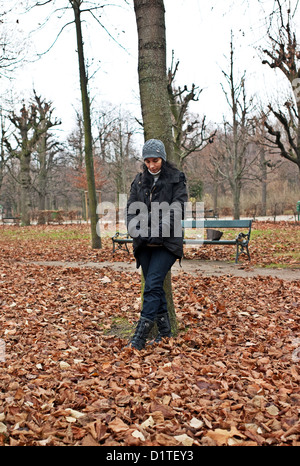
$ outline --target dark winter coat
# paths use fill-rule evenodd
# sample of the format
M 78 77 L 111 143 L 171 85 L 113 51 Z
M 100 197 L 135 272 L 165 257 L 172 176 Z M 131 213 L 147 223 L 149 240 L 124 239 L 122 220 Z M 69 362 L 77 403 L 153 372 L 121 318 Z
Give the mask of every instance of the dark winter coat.
M 137 266 L 139 266 L 138 259 L 138 252 L 141 247 L 146 246 L 163 246 L 173 253 L 176 257 L 181 258 L 183 254 L 183 233 L 181 225 L 181 221 L 184 216 L 184 209 L 187 198 L 186 179 L 184 173 L 173 167 L 167 162 L 163 164 L 159 178 L 155 184 L 153 176 L 145 169 L 143 173 L 138 173 L 131 185 L 130 194 L 127 205 L 127 226 L 129 235 L 133 237 L 133 247 L 134 255 L 137 259 Z M 132 204 L 137 202 L 142 203 L 138 209 L 139 204 Z

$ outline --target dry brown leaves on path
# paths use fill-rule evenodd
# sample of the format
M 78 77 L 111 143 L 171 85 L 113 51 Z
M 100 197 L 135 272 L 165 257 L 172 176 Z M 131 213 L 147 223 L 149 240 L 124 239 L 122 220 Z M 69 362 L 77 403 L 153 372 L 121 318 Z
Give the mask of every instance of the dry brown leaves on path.
M 140 352 L 125 347 L 126 342 L 109 333 L 117 316 L 133 323 L 138 320 L 140 305 L 140 277 L 138 273 L 116 273 L 110 268 L 98 270 L 77 268 L 29 266 L 4 255 L 0 262 L 0 339 L 5 345 L 5 357 L 0 364 L 0 444 L 5 445 L 111 445 L 175 446 L 184 445 L 299 445 L 300 359 L 299 311 L 300 293 L 298 281 L 287 282 L 269 277 L 245 278 L 226 276 L 216 278 L 182 273 L 173 278 L 173 290 L 180 331 L 177 337 L 145 349 Z M 21 257 L 16 246 L 17 260 Z
M 102 240 L 103 248 L 100 250 L 90 249 L 90 238 L 89 225 L 54 225 L 23 227 L 1 227 L 0 232 L 1 259 L 9 261 L 52 261 L 85 262 L 122 261 L 133 262 L 133 257 L 124 250 L 118 250 L 113 256 L 111 239 L 106 231 Z M 278 264 L 283 266 L 300 268 L 299 246 L 300 242 L 300 224 L 292 222 L 254 222 L 249 246 L 252 266 L 268 266 L 272 264 Z M 207 245 L 195 248 L 185 247 L 185 258 L 190 259 L 197 259 L 215 261 L 235 261 L 235 246 L 215 246 Z M 239 258 L 239 263 L 247 265 L 249 260 L 243 255 Z M 228 233 L 232 239 L 237 236 L 237 231 L 232 231 Z M 226 229 L 223 234 L 227 235 Z

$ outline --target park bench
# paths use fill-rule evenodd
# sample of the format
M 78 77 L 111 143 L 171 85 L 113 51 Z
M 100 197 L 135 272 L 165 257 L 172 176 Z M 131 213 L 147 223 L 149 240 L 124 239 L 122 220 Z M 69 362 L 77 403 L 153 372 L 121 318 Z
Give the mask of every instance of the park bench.
M 21 218 L 19 217 L 2 217 L 2 223 L 3 225 L 7 224 L 12 225 L 19 225 L 21 220 Z
M 207 239 L 199 238 L 188 238 L 184 237 L 184 244 L 187 245 L 236 245 L 236 254 L 235 263 L 237 263 L 240 255 L 242 254 L 246 254 L 250 262 L 249 244 L 252 224 L 252 220 L 212 220 L 208 219 L 200 220 L 191 219 L 191 220 L 182 220 L 182 226 L 186 234 L 187 229 L 207 229 Z M 116 232 L 112 238 L 113 246 L 113 253 L 115 253 L 116 249 L 121 249 L 125 248 L 129 253 L 128 244 L 132 243 L 132 239 L 128 234 L 124 233 Z M 240 231 L 234 239 L 220 239 L 224 233 L 216 229 L 247 229 L 247 233 Z
M 204 210 L 204 218 L 207 219 L 214 218 L 212 219 L 217 219 L 218 217 L 218 212 L 213 210 L 214 209 L 206 209 L 208 210 Z
M 200 244 L 208 245 L 236 245 L 236 254 L 235 263 L 237 263 L 238 259 L 241 254 L 246 254 L 250 262 L 249 244 L 252 224 L 252 220 L 221 220 L 223 219 L 213 220 L 207 219 L 203 220 L 186 220 L 182 221 L 184 230 L 202 228 L 206 229 L 207 233 L 207 238 L 184 238 L 184 245 L 202 245 Z M 240 231 L 233 239 L 219 239 L 223 236 L 223 232 L 215 229 L 227 229 L 227 230 L 247 229 L 247 232 Z

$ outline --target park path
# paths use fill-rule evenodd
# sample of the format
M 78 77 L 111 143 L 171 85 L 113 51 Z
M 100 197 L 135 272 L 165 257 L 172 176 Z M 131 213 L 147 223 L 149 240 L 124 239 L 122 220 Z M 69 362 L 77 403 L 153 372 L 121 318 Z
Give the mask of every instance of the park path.
M 289 281 L 300 280 L 300 268 L 279 269 L 271 268 L 255 268 L 250 265 L 236 264 L 223 261 L 207 261 L 192 259 L 194 260 L 185 260 L 183 259 L 180 266 L 178 260 L 172 268 L 172 274 L 181 274 L 185 273 L 194 274 L 202 274 L 206 276 L 217 276 L 230 275 L 240 277 L 270 276 Z M 93 268 L 97 269 L 110 268 L 122 272 L 129 272 L 133 273 L 138 271 L 134 262 L 105 261 L 101 262 L 78 262 L 56 261 L 36 261 L 28 263 L 42 266 L 46 266 L 70 268 Z

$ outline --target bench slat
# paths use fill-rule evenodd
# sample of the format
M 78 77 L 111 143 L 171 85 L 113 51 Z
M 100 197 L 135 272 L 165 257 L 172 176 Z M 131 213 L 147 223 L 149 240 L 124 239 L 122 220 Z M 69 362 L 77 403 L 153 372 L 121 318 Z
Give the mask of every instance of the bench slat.
M 202 244 L 225 245 L 229 245 L 233 244 L 234 245 L 236 244 L 236 240 L 210 240 L 202 239 L 204 240 L 190 239 L 185 239 L 183 240 L 184 244 Z
M 252 225 L 252 220 L 203 220 L 199 219 L 199 220 L 192 219 L 190 220 L 184 220 L 182 223 L 183 228 L 248 228 Z
M 223 228 L 227 229 L 234 228 L 248 228 L 248 233 L 239 235 L 239 237 L 234 239 L 213 240 L 207 239 L 184 239 L 182 243 L 193 245 L 209 244 L 214 245 L 236 245 L 236 258 L 235 262 L 237 263 L 239 255 L 243 253 L 247 254 L 250 262 L 250 256 L 248 246 L 250 239 L 252 220 L 213 220 L 203 220 L 191 219 L 182 221 L 182 225 L 183 229 L 190 228 L 194 229 L 197 228 Z M 128 251 L 127 244 L 132 242 L 133 240 L 125 234 L 116 233 L 112 238 L 113 244 L 113 252 L 115 252 L 115 243 L 119 244 L 120 249 L 123 243 Z

